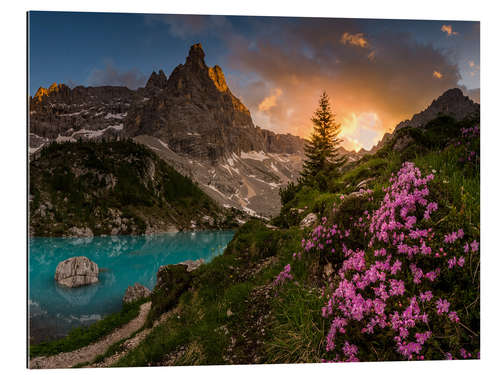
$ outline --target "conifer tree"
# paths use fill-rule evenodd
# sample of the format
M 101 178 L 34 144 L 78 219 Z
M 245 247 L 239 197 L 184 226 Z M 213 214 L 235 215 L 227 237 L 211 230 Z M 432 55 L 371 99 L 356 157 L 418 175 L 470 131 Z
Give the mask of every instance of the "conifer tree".
M 339 156 L 339 144 L 343 141 L 337 137 L 341 130 L 341 125 L 335 121 L 335 118 L 330 105 L 328 94 L 324 91 L 319 100 L 319 105 L 314 114 L 311 120 L 314 126 L 312 135 L 306 143 L 304 149 L 306 158 L 303 165 L 303 169 L 301 173 L 302 181 L 308 183 L 319 175 L 334 176 L 338 175 L 340 167 L 345 163 L 345 157 Z

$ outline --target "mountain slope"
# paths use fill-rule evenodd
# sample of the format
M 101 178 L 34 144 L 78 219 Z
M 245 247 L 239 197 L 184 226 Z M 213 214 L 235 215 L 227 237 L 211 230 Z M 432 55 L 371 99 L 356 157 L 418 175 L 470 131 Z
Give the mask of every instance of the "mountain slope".
M 185 229 L 205 229 L 226 227 L 230 225 L 226 217 L 230 212 L 221 208 L 186 177 L 182 176 L 148 149 L 131 141 L 53 143 L 42 150 L 37 158 L 30 163 L 30 236 L 64 236 L 79 235 L 88 236 L 104 234 L 136 234 L 175 231 Z
M 368 153 L 373 153 L 381 148 L 391 140 L 393 134 L 397 131 L 404 128 L 420 128 L 424 126 L 430 121 L 440 116 L 447 116 L 452 118 L 457 121 L 461 121 L 468 118 L 479 118 L 480 110 L 480 105 L 472 101 L 469 97 L 465 96 L 459 88 L 454 88 L 446 91 L 436 99 L 424 110 L 412 116 L 412 118 L 401 122 L 396 126 L 393 133 L 386 133 L 376 146 L 374 146 Z
M 231 93 L 220 66 L 209 67 L 205 64 L 203 48 L 198 43 L 191 47 L 185 63 L 175 68 L 168 78 L 162 70 L 152 73 L 145 87 L 134 91 L 123 87 L 76 87 L 72 89 L 62 84 L 54 84 L 48 89 L 40 88 L 35 96 L 30 99 L 30 155 L 34 155 L 51 142 L 74 142 L 79 139 L 86 140 L 134 138 L 138 142 L 145 144 L 181 173 L 197 182 L 201 188 L 221 205 L 243 210 L 250 214 L 271 217 L 279 212 L 279 188 L 298 178 L 302 163 L 304 139 L 288 134 L 277 134 L 254 125 L 250 113 L 243 103 Z

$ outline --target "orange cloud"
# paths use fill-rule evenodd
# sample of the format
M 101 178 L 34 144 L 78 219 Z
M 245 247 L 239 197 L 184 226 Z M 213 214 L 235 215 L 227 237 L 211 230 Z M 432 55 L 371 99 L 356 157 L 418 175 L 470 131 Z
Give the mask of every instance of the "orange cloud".
M 453 30 L 451 25 L 442 25 L 441 30 L 441 31 L 445 32 L 448 36 L 454 35 L 458 35 L 458 32 L 454 31 Z
M 418 43 L 410 35 L 389 33 L 374 36 L 375 40 L 367 39 L 369 44 L 363 48 L 350 45 L 348 37 L 344 38 L 346 47 L 326 51 L 325 44 L 333 40 L 343 47 L 340 40 L 352 24 L 347 21 L 316 20 L 305 20 L 276 29 L 258 38 L 247 39 L 241 36 L 230 40 L 230 54 L 227 61 L 228 69 L 252 74 L 243 78 L 228 79 L 232 91 L 249 109 L 256 125 L 278 132 L 309 137 L 312 131 L 311 116 L 318 105 L 318 99 L 324 89 L 329 95 L 337 121 L 345 128 L 341 136 L 345 140 L 341 145 L 351 150 L 359 147 L 354 140 L 368 149 L 377 143 L 384 133 L 402 121 L 421 111 L 448 88 L 459 87 L 460 74 L 457 65 L 450 62 L 446 54 L 430 45 Z M 281 88 L 282 94 L 266 112 L 258 111 L 264 99 L 275 93 L 269 88 Z M 372 44 L 376 43 L 375 60 L 371 61 L 367 56 L 373 51 Z M 440 80 L 432 75 L 435 69 L 441 76 Z M 304 53 L 303 45 L 309 47 Z
M 368 55 L 368 59 L 371 61 L 374 61 L 375 57 L 375 51 L 371 51 Z
M 443 77 L 442 73 L 439 73 L 441 72 L 435 70 L 433 73 L 433 77 L 438 78 L 436 79 L 441 79 Z
M 362 33 L 351 34 L 347 32 L 345 32 L 342 36 L 340 40 L 341 43 L 345 44 L 349 44 L 363 48 L 367 47 L 368 46 L 368 42 L 367 41 Z
M 278 98 L 282 95 L 282 90 L 279 88 L 275 88 L 277 89 L 272 90 L 272 94 L 264 98 L 260 103 L 258 107 L 259 111 L 264 112 L 276 106 Z
M 468 63 L 468 64 L 471 69 L 472 70 L 468 73 L 472 76 L 475 76 L 479 71 L 480 70 L 480 66 L 476 64 L 473 60 L 470 60 Z

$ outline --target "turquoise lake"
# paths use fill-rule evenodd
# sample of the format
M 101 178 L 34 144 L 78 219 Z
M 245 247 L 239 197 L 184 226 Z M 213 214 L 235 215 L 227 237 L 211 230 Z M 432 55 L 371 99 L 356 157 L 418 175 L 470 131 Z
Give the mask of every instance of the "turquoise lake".
M 203 231 L 201 232 L 184 232 L 144 236 L 111 236 L 91 238 L 29 238 L 29 307 L 30 342 L 34 343 L 59 338 L 67 334 L 71 328 L 92 323 L 111 313 L 119 311 L 122 305 L 122 298 L 128 286 L 138 282 L 152 289 L 156 282 L 156 272 L 161 265 L 174 264 L 187 260 L 203 259 L 207 262 L 217 255 L 221 254 L 235 233 L 231 231 Z M 54 273 L 59 262 L 73 256 L 85 256 L 98 264 L 100 270 L 99 283 L 72 289 L 58 286 L 54 279 Z

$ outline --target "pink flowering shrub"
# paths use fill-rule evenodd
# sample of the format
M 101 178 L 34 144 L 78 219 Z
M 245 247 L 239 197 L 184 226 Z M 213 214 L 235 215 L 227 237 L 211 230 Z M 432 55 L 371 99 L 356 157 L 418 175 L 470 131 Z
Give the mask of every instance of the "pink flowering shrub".
M 273 283 L 274 286 L 280 286 L 286 282 L 286 280 L 291 280 L 293 277 L 290 272 L 291 270 L 291 265 L 289 264 L 287 264 L 282 271 L 278 274 Z
M 323 263 L 331 262 L 335 271 L 327 279 L 323 291 L 325 302 L 321 315 L 329 321 L 325 348 L 327 361 L 407 360 L 477 358 L 479 354 L 479 251 L 478 234 L 468 227 L 456 228 L 445 220 L 447 213 L 446 201 L 439 202 L 440 190 L 433 184 L 434 174 L 425 175 L 412 163 L 406 162 L 395 176 L 391 178 L 382 201 L 374 208 L 349 218 L 350 228 L 347 222 L 328 225 L 325 218 L 302 242 L 303 252 L 294 257 L 298 262 L 305 255 L 319 252 Z M 367 199 L 367 207 L 374 201 Z

